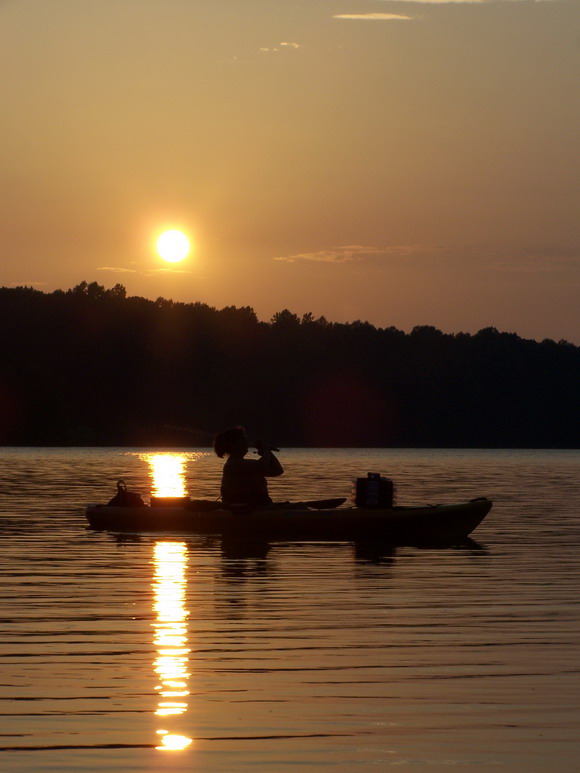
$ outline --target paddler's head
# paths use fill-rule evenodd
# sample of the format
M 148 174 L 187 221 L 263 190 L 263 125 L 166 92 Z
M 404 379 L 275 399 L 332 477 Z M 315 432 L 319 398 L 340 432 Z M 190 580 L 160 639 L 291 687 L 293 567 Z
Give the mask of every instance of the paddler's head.
M 214 442 L 214 449 L 218 457 L 223 458 L 225 455 L 239 457 L 243 457 L 248 451 L 248 440 L 245 431 L 243 427 L 233 427 L 217 435 Z

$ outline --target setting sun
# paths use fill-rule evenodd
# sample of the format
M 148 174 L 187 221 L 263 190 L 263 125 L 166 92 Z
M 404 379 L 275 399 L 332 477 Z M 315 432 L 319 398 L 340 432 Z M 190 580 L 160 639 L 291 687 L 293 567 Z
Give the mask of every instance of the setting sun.
M 190 242 L 187 236 L 181 231 L 173 229 L 166 231 L 160 235 L 157 241 L 157 251 L 160 257 L 164 260 L 171 263 L 181 262 L 190 252 Z

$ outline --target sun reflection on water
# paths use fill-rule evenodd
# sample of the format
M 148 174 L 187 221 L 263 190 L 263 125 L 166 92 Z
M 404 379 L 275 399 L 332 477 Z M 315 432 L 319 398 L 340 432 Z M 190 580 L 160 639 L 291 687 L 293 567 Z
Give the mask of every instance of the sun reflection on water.
M 160 541 L 155 543 L 154 552 L 154 564 L 155 570 L 153 583 L 155 620 L 152 624 L 154 631 L 154 644 L 157 654 L 153 665 L 160 681 L 155 688 L 159 697 L 155 715 L 166 718 L 183 716 L 188 708 L 187 698 L 189 695 L 188 682 L 190 674 L 188 669 L 187 624 L 188 612 L 185 606 L 187 556 L 187 545 L 183 542 L 170 542 Z M 161 736 L 161 745 L 155 748 L 162 750 L 181 750 L 192 744 L 192 739 L 172 732 L 166 729 L 160 729 L 156 732 Z
M 152 479 L 152 495 L 158 497 L 183 497 L 187 495 L 185 480 L 185 467 L 187 459 L 187 455 L 172 453 L 157 453 L 153 454 L 144 454 L 142 457 L 150 464 Z
M 191 745 L 193 739 L 183 736 L 169 733 L 168 731 L 158 729 L 157 734 L 161 736 L 162 745 L 156 747 L 157 750 L 172 751 L 180 751 Z

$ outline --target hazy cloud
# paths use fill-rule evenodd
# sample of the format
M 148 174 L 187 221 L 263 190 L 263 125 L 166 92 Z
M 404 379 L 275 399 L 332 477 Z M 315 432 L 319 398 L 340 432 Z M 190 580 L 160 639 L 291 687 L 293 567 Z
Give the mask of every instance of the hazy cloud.
M 97 267 L 97 271 L 107 271 L 113 273 L 138 273 L 136 269 L 120 267 L 102 266 L 104 267 Z
M 372 13 L 360 13 L 340 14 L 336 14 L 332 17 L 336 19 L 349 20 L 395 20 L 399 21 L 404 20 L 412 20 L 412 17 L 398 14 L 374 12 Z
M 402 3 L 427 4 L 447 4 L 454 3 L 458 4 L 460 3 L 467 4 L 465 3 L 474 4 L 495 4 L 503 2 L 523 2 L 521 3 L 529 2 L 529 0 L 397 0 L 397 2 Z M 563 0 L 532 0 L 535 2 L 560 2 Z M 346 18 L 361 18 L 362 14 L 353 15 L 347 15 Z M 369 14 L 367 15 L 371 16 L 374 14 Z
M 489 4 L 490 0 L 396 0 L 402 3 L 425 4 L 448 4 L 452 3 L 475 4 Z M 529 0 L 491 0 L 491 2 L 497 3 L 498 2 L 516 2 L 521 1 L 526 2 Z
M 383 12 L 354 12 L 352 13 L 346 13 L 334 14 L 332 18 L 343 20 L 387 21 L 394 21 L 413 20 L 413 17 L 402 14 Z M 437 4 L 441 5 L 446 4 L 485 4 L 509 2 L 529 2 L 529 0 L 397 0 L 397 2 L 416 5 Z M 535 0 L 535 2 L 557 2 L 560 0 Z
M 347 13 L 335 14 L 332 18 L 352 20 L 405 20 L 413 18 L 404 15 L 391 13 L 377 12 L 368 12 L 366 13 L 357 12 L 353 13 Z M 486 4 L 508 2 L 529 2 L 529 0 L 397 0 L 398 3 L 404 3 L 417 5 L 436 4 Z M 557 2 L 560 0 L 535 0 L 535 2 Z
M 4 286 L 11 287 L 27 287 L 38 288 L 46 286 L 48 283 L 44 281 L 18 281 L 16 282 L 9 282 Z
M 331 249 L 312 252 L 300 253 L 292 255 L 275 257 L 274 260 L 277 261 L 292 263 L 304 261 L 312 262 L 333 263 L 341 263 L 350 262 L 359 258 L 361 253 L 358 251 L 366 248 L 354 246 L 355 247 L 342 247 Z
M 275 261 L 292 263 L 309 261 L 313 262 L 341 264 L 351 262 L 360 262 L 371 258 L 393 256 L 405 257 L 426 252 L 428 248 L 417 246 L 378 247 L 361 245 L 347 245 L 336 248 L 295 254 L 287 256 L 279 256 L 274 258 Z
M 273 47 L 262 47 L 258 50 L 265 53 L 274 53 L 286 50 L 296 50 L 301 49 L 303 45 L 295 42 L 283 41 Z
M 409 244 L 388 246 L 348 245 L 321 250 L 274 257 L 273 260 L 288 263 L 304 263 L 308 262 L 334 264 L 356 263 L 377 269 L 404 265 L 425 268 L 429 266 L 453 265 L 456 269 L 466 265 L 479 265 L 482 271 L 500 272 L 508 274 L 521 273 L 565 271 L 571 276 L 580 269 L 580 254 L 574 250 L 512 248 L 482 245 L 471 245 L 467 244 L 454 246 Z
M 158 267 L 150 267 L 149 269 L 143 270 L 132 268 L 107 266 L 99 267 L 96 270 L 120 274 L 138 274 L 144 276 L 151 276 L 164 273 L 179 274 L 189 274 L 193 271 L 186 269 L 177 267 L 177 265 L 171 265 L 167 265 Z
M 169 273 L 174 274 L 190 274 L 194 273 L 190 270 L 184 269 L 179 269 L 175 267 L 167 266 L 168 267 L 153 268 L 143 273 L 147 276 L 152 276 L 158 274 L 165 274 Z
M 493 265 L 495 270 L 509 274 L 565 273 L 568 282 L 578 281 L 578 277 L 580 273 L 580 251 L 557 248 L 547 248 L 543 249 L 534 248 L 506 251 L 499 254 L 495 251 Z

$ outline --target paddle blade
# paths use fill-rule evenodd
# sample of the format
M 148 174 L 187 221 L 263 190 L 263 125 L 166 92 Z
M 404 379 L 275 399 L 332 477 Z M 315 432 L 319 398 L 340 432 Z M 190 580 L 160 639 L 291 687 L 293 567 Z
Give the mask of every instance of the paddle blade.
M 338 507 L 343 504 L 346 500 L 346 498 L 332 498 L 332 499 L 309 501 L 302 503 L 308 508 L 321 510 L 326 509 L 333 509 Z

